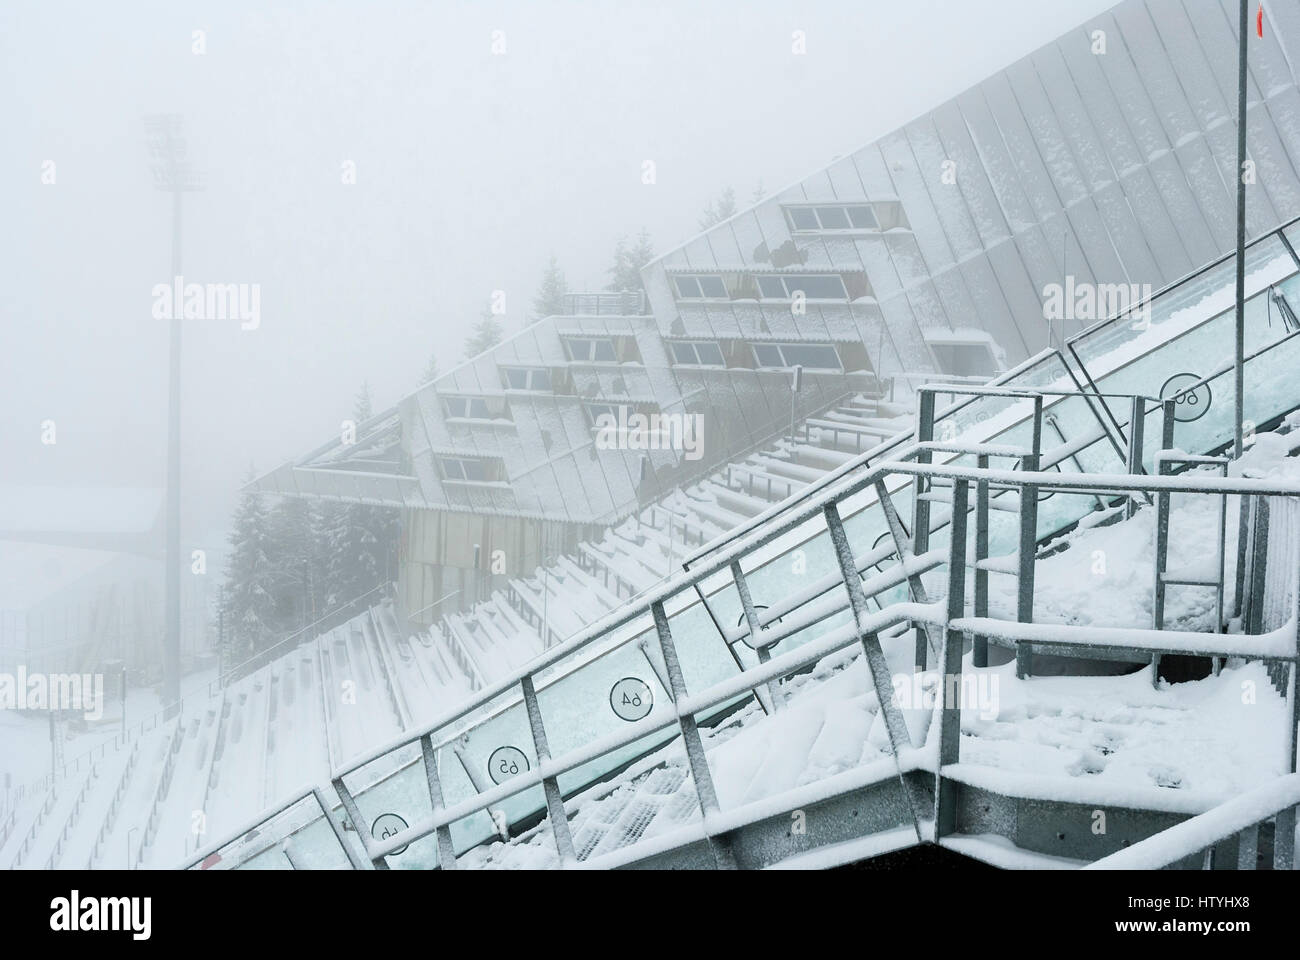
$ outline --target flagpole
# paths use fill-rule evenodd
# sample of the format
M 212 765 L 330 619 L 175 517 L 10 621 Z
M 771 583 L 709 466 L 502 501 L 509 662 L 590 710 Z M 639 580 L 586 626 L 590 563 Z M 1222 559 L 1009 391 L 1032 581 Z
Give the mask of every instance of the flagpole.
M 1237 166 L 1236 299 L 1234 368 L 1235 376 L 1234 458 L 1239 459 L 1243 454 L 1244 400 L 1244 320 L 1246 201 L 1245 189 L 1247 86 L 1248 0 L 1239 0 L 1239 28 Z

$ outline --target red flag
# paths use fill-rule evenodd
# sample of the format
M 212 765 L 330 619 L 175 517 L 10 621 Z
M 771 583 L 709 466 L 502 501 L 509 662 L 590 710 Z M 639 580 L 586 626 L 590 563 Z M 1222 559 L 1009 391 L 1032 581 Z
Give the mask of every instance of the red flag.
M 1262 5 L 1262 0 L 1257 11 L 1256 25 L 1258 38 L 1263 38 L 1264 17 Z

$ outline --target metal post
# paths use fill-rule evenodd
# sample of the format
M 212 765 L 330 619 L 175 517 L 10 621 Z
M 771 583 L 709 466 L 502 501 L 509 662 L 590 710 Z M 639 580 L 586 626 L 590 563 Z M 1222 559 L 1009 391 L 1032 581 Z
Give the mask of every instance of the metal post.
M 1131 402 L 1126 471 L 1131 475 L 1140 475 L 1143 471 L 1143 458 L 1145 415 L 1145 398 L 1138 396 L 1133 396 Z M 1125 518 L 1130 519 L 1136 514 L 1138 507 L 1138 494 L 1134 493 L 1129 496 L 1125 508 Z
M 1153 596 L 1153 628 L 1159 630 L 1164 629 L 1164 615 L 1169 528 L 1169 518 L 1171 503 L 1171 495 L 1167 490 L 1156 493 L 1156 518 Z M 1160 455 L 1173 449 L 1176 401 L 1171 398 L 1162 400 L 1162 432 L 1160 448 L 1156 455 L 1156 476 L 1163 476 L 1168 474 L 1168 463 Z M 1152 682 L 1154 686 L 1158 681 L 1160 654 L 1152 654 Z
M 953 512 L 951 521 L 947 599 L 941 674 L 941 709 L 939 739 L 939 758 L 936 770 L 935 795 L 935 839 L 956 831 L 955 785 L 943 779 L 943 767 L 959 762 L 960 734 L 963 635 L 951 627 L 952 621 L 964 616 L 965 598 L 965 561 L 967 526 L 968 479 L 954 479 L 952 491 Z
M 556 776 L 543 776 L 542 784 L 547 812 L 560 861 L 576 862 L 577 858 Z M 549 746 L 532 678 L 527 675 L 521 678 L 520 684 L 527 713 L 539 769 L 543 769 L 550 758 Z
M 761 638 L 763 633 L 747 582 L 738 559 L 731 564 L 731 570 L 743 611 L 745 623 L 759 662 L 764 663 L 770 661 L 770 652 Z M 784 705 L 784 697 L 779 688 L 779 680 L 773 679 L 766 684 L 767 690 L 772 702 L 772 713 L 780 710 Z M 755 690 L 756 699 L 759 693 Z
M 929 501 L 924 499 L 923 494 L 928 492 L 928 485 L 922 477 L 918 476 L 913 479 L 913 554 L 919 556 L 929 550 L 931 510 Z M 918 390 L 916 440 L 920 445 L 934 440 L 935 393 L 922 386 Z M 927 653 L 927 637 L 921 628 L 915 630 L 915 661 L 918 671 L 926 669 Z M 932 453 L 927 449 L 918 449 L 916 456 L 917 464 L 928 464 L 932 462 Z M 900 561 L 904 559 L 900 551 Z
M 181 305 L 173 304 L 169 341 L 168 440 L 165 599 L 165 625 L 163 650 L 164 682 L 162 698 L 169 718 L 175 715 L 180 688 L 180 415 L 181 337 Z M 177 188 L 173 193 L 171 277 L 181 277 L 181 248 L 182 192 Z
M 437 768 L 436 754 L 432 744 L 431 734 L 427 733 L 420 738 L 422 756 L 432 812 L 435 817 L 440 817 L 445 811 L 444 800 Z M 436 828 L 437 853 L 440 870 L 456 869 L 456 859 L 449 824 L 444 824 Z
M 716 838 L 709 832 L 708 823 L 718 812 L 720 808 L 695 718 L 693 714 L 683 714 L 678 706 L 678 722 L 688 763 L 709 842 L 717 867 L 733 869 L 736 865 L 733 856 L 723 841 Z M 662 601 L 655 601 L 651 606 L 662 657 L 670 683 L 670 690 L 674 704 L 680 704 L 687 696 L 686 686 Z
M 1246 202 L 1244 171 L 1246 161 L 1247 129 L 1247 68 L 1248 0 L 1239 0 L 1238 116 L 1237 143 L 1237 170 L 1236 298 L 1234 358 L 1235 395 L 1234 459 L 1240 459 L 1243 453 L 1244 400 L 1244 333 Z
M 836 506 L 832 501 L 823 508 L 829 536 L 832 543 L 863 648 L 864 655 L 890 742 L 903 795 L 909 804 L 918 841 L 922 840 L 920 821 L 921 797 L 902 771 L 900 751 L 903 746 L 911 746 L 910 734 L 895 695 L 888 666 L 877 633 L 861 630 L 861 623 L 870 613 L 854 556 Z
M 987 479 L 981 479 L 976 483 L 974 598 L 974 616 L 978 618 L 988 617 L 988 570 L 981 565 L 988 557 L 989 543 L 989 484 Z M 972 641 L 972 665 L 982 669 L 988 666 L 988 641 L 986 636 L 975 634 Z M 982 471 L 990 466 L 988 454 L 978 454 L 977 465 Z
M 1019 520 L 1017 621 L 1027 624 L 1033 620 L 1035 565 L 1037 542 L 1037 515 L 1038 487 L 1034 484 L 1023 484 L 1020 491 Z M 1033 397 L 1033 412 L 1031 452 L 1019 459 L 1022 472 L 1035 472 L 1039 469 L 1041 452 L 1042 397 L 1037 395 Z M 1016 646 L 1016 674 L 1018 678 L 1026 678 L 1032 673 L 1032 644 L 1020 641 Z

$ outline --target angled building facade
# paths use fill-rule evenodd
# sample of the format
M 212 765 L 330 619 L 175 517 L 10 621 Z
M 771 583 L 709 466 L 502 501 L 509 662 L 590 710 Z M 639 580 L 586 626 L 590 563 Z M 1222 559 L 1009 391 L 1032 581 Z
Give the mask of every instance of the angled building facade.
M 920 379 L 989 378 L 1100 318 L 1088 314 L 1050 318 L 1043 301 L 1050 286 L 1157 290 L 1231 249 L 1235 231 L 1236 4 L 1231 0 L 1127 0 L 945 103 L 666 253 L 643 269 L 644 293 L 572 297 L 567 315 L 548 318 L 422 388 L 361 428 L 355 443 L 332 442 L 256 481 L 256 490 L 389 505 L 404 511 L 400 595 L 408 616 L 422 623 L 481 598 L 497 578 L 518 575 L 716 465 L 788 430 L 791 422 L 856 394 L 901 394 Z M 1248 235 L 1257 236 L 1300 214 L 1300 7 L 1274 4 L 1262 39 L 1250 37 Z M 625 423 L 632 414 L 698 424 L 700 443 L 602 443 L 602 416 Z

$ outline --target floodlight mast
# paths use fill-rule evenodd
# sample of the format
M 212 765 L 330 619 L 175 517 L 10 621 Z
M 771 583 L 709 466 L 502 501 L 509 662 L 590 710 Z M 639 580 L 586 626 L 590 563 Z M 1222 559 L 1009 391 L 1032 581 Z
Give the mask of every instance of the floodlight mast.
M 176 715 L 180 708 L 180 574 L 180 443 L 181 305 L 173 302 L 169 330 L 169 377 L 165 549 L 165 602 L 163 648 L 163 680 L 162 700 L 167 718 Z M 182 116 L 175 114 L 148 116 L 145 121 L 155 188 L 172 193 L 172 247 L 170 284 L 181 275 L 182 226 L 182 194 L 202 189 L 197 173 L 187 158 Z

